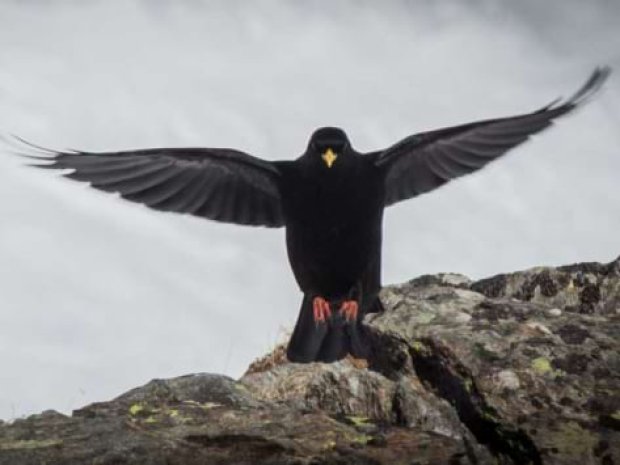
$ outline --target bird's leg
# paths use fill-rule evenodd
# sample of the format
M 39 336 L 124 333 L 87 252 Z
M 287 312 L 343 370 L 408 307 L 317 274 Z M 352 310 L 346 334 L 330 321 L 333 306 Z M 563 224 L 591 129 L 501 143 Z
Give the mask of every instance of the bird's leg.
M 313 300 L 313 312 L 314 320 L 316 324 L 320 323 L 324 323 L 327 319 L 331 317 L 331 311 L 330 307 L 329 302 L 320 296 L 316 296 Z
M 357 301 L 353 300 L 345 300 L 342 304 L 340 310 L 340 314 L 345 318 L 347 322 L 353 322 L 357 320 L 359 305 Z

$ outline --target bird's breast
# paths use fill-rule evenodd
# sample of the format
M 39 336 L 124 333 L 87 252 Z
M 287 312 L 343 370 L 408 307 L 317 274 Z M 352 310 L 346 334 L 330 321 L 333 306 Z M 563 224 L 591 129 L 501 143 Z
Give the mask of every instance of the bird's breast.
M 378 252 L 380 247 L 380 235 L 383 208 L 380 187 L 371 176 L 332 172 L 317 176 L 301 177 L 290 183 L 288 192 L 282 193 L 285 206 L 287 246 L 290 262 L 298 282 L 303 289 L 318 289 L 328 293 L 344 292 L 359 279 L 362 272 L 367 269 L 367 265 Z M 330 178 L 326 176 L 337 173 L 337 175 Z

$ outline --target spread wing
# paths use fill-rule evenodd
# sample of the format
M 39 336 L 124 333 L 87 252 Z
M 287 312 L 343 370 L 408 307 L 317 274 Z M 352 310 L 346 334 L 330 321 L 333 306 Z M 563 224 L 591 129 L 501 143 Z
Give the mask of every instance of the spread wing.
M 541 131 L 551 125 L 554 119 L 571 111 L 584 102 L 598 90 L 610 74 L 608 66 L 596 69 L 586 83 L 570 98 L 563 102 L 555 102 L 535 112 L 510 117 L 488 120 L 416 134 L 406 138 L 385 150 L 368 154 L 375 158 L 375 164 L 384 170 L 386 195 L 385 204 L 387 206 L 432 190 L 453 179 L 480 169 L 487 164 L 528 139 L 532 135 Z
M 39 167 L 55 169 L 73 169 L 66 176 L 72 179 L 87 182 L 95 188 L 109 192 L 118 192 L 122 198 L 144 204 L 153 209 L 190 214 L 218 221 L 257 226 L 279 227 L 284 225 L 278 181 L 280 173 L 274 164 L 242 152 L 230 149 L 210 148 L 161 148 L 131 151 L 111 152 L 79 152 L 67 151 L 57 152 L 28 144 L 41 150 L 33 158 L 52 162 L 35 164 Z

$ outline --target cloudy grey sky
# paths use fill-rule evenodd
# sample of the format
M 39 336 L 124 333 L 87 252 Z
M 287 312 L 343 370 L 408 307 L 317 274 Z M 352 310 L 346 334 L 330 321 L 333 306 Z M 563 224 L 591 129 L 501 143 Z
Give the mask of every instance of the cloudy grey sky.
M 315 126 L 338 125 L 346 129 L 358 150 L 380 149 L 415 131 L 533 110 L 578 88 L 595 65 L 609 64 L 617 68 L 601 97 L 491 167 L 430 194 L 389 209 L 385 218 L 384 283 L 400 282 L 426 272 L 453 271 L 477 277 L 528 267 L 591 260 L 608 261 L 620 254 L 620 83 L 620 35 L 617 31 L 620 3 L 613 1 L 384 1 L 296 2 L 274 1 L 2 1 L 0 5 L 0 130 L 52 147 L 106 150 L 160 146 L 231 146 L 274 160 L 298 156 Z M 252 359 L 269 349 L 296 319 L 300 297 L 287 265 L 283 231 L 235 227 L 184 216 L 154 212 L 60 178 L 53 173 L 25 168 L 22 161 L 0 152 L 0 418 L 12 418 L 49 408 L 67 412 L 88 402 L 109 398 L 150 379 L 208 370 L 238 376 Z

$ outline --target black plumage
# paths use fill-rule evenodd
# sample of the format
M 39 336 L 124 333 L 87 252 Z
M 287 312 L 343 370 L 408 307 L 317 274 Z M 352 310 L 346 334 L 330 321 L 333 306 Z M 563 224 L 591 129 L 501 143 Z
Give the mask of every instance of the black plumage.
M 505 118 L 493 119 L 412 135 L 386 149 L 363 154 L 354 149 L 342 129 L 326 127 L 314 132 L 304 153 L 294 161 L 267 161 L 236 150 L 217 148 L 165 148 L 108 153 L 67 151 L 58 152 L 27 144 L 38 150 L 37 159 L 51 161 L 35 165 L 55 169 L 72 169 L 67 177 L 89 183 L 97 189 L 119 193 L 125 199 L 145 204 L 153 209 L 191 214 L 219 221 L 248 225 L 285 228 L 289 260 L 296 279 L 304 295 L 300 315 L 288 348 L 289 360 L 300 362 L 337 360 L 349 354 L 359 357 L 368 357 L 369 346 L 362 320 L 368 312 L 379 311 L 382 218 L 385 207 L 432 190 L 451 180 L 479 169 L 550 125 L 554 119 L 573 110 L 597 91 L 611 72 L 607 67 L 597 69 L 577 93 L 564 102 L 555 102 L 535 112 Z

